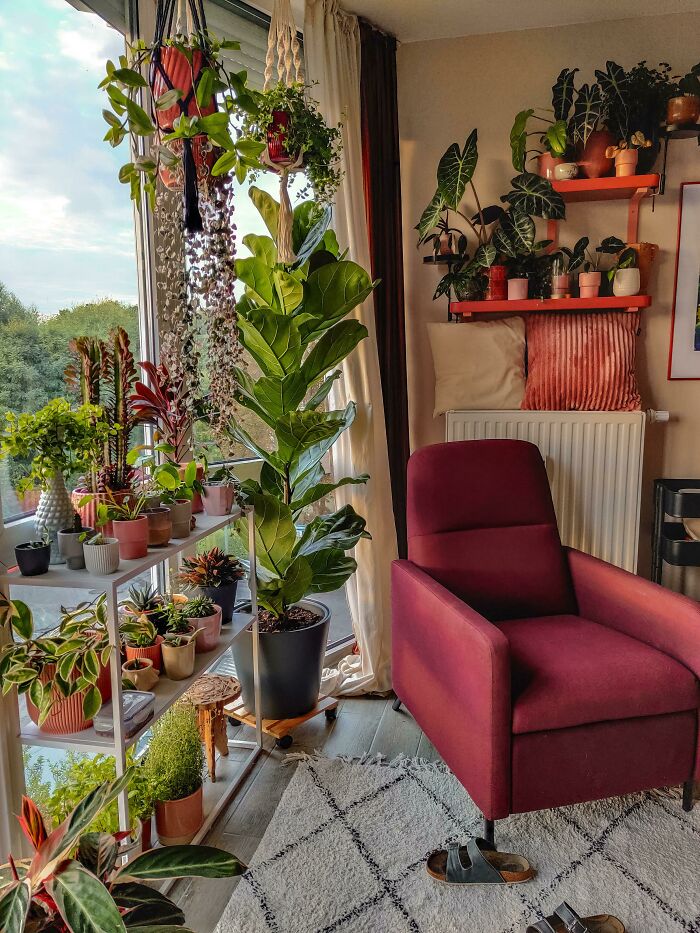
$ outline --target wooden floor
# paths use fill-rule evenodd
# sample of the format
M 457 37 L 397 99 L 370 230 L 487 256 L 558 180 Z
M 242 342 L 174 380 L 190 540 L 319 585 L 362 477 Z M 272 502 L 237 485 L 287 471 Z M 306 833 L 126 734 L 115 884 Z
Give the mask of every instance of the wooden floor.
M 391 706 L 393 698 L 364 697 L 340 700 L 336 721 L 328 723 L 323 715 L 302 724 L 294 733 L 294 743 L 289 751 L 317 752 L 328 757 L 343 755 L 358 757 L 367 752 L 379 753 L 390 759 L 402 754 L 434 760 L 438 758 L 436 751 L 406 711 L 395 712 Z M 206 841 L 232 851 L 245 863 L 250 861 L 297 766 L 293 761 L 285 763 L 286 753 L 275 748 L 271 739 L 265 737 L 266 751 L 259 759 Z M 215 927 L 238 879 L 196 880 L 179 882 L 172 894 L 185 912 L 188 924 L 201 933 L 210 933 Z

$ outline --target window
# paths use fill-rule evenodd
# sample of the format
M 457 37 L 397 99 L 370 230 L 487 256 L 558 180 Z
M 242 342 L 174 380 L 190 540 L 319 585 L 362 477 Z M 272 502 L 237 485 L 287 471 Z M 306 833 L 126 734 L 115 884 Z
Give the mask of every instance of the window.
M 0 11 L 0 106 L 13 130 L 5 134 L 0 156 L 0 342 L 3 364 L 0 370 L 0 411 L 35 411 L 51 399 L 66 393 L 62 374 L 69 360 L 68 341 L 82 334 L 105 337 L 112 326 L 121 325 L 130 333 L 135 356 L 138 350 L 137 294 L 133 215 L 128 195 L 116 176 L 124 156 L 103 143 L 102 92 L 97 89 L 107 58 L 116 59 L 124 50 L 124 38 L 95 14 L 80 12 L 61 0 L 8 0 Z M 23 464 L 0 461 L 0 492 L 5 522 L 34 509 L 38 493 L 19 499 L 13 488 L 22 471 Z

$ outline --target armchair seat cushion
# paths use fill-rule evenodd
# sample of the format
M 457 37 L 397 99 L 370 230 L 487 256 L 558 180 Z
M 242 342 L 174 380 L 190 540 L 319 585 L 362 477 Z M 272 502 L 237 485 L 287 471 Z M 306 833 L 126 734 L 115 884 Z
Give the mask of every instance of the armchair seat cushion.
M 661 651 L 616 630 L 576 615 L 554 615 L 510 620 L 497 624 L 509 641 L 511 659 L 513 733 L 520 734 L 561 729 L 592 723 L 666 714 L 696 709 L 700 706 L 700 691 L 696 677 L 688 668 Z

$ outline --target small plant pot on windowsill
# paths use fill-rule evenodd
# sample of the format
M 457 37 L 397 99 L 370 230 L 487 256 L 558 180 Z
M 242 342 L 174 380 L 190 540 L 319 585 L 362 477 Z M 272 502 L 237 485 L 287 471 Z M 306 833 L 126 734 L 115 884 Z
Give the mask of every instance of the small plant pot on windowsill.
M 202 499 L 202 495 L 199 491 L 194 491 L 192 496 L 191 505 L 192 514 L 198 514 L 203 512 L 204 508 Z M 186 470 L 189 464 L 189 460 L 178 464 L 178 469 L 181 479 L 184 480 Z M 201 465 L 197 465 L 196 472 L 196 480 L 201 483 L 204 477 L 204 467 Z
M 141 657 L 128 660 L 122 665 L 122 674 L 124 679 L 127 679 L 133 683 L 136 690 L 143 691 L 149 691 L 159 681 L 159 674 L 150 658 Z
M 234 487 L 221 484 L 205 484 L 203 488 L 203 503 L 206 514 L 210 516 L 222 516 L 230 513 L 233 505 L 234 497 Z
M 86 569 L 92 574 L 99 576 L 105 576 L 118 571 L 120 561 L 119 548 L 119 541 L 115 538 L 106 537 L 103 544 L 90 544 L 87 540 L 83 544 L 83 549 Z
M 174 636 L 166 637 L 162 645 L 162 655 L 165 674 L 170 680 L 182 680 L 192 676 L 194 670 L 196 640 L 199 633 L 190 633 L 184 636 Z
M 191 529 L 192 507 L 192 503 L 188 500 L 176 500 L 169 505 L 171 512 L 171 518 L 173 527 L 172 532 L 172 537 L 179 539 L 188 537 Z
M 203 824 L 204 820 L 202 787 L 200 786 L 195 792 L 184 798 L 177 800 L 156 802 L 155 809 L 156 827 L 160 843 L 165 846 L 176 845 L 185 845 L 190 843 Z
M 135 519 L 129 520 L 113 520 L 113 533 L 119 544 L 120 559 L 133 560 L 147 556 L 148 550 L 149 524 L 147 517 L 142 515 Z
M 162 667 L 162 650 L 163 636 L 158 635 L 154 643 L 147 646 L 143 646 L 131 645 L 127 642 L 124 646 L 124 650 L 127 662 L 136 659 L 147 659 L 151 661 L 155 670 L 160 674 Z
M 83 541 L 85 536 L 90 537 L 96 532 L 91 528 L 84 528 L 77 532 L 71 528 L 67 528 L 59 531 L 57 536 L 59 551 L 70 570 L 79 570 L 85 568 L 85 563 L 83 547 Z
M 20 572 L 24 576 L 33 576 L 45 574 L 49 568 L 51 553 L 51 548 L 50 543 L 36 542 L 32 541 L 21 544 L 15 546 L 15 555 Z
M 580 298 L 593 298 L 598 297 L 601 281 L 601 272 L 582 272 L 578 275 Z
M 508 294 L 508 300 L 526 300 L 528 296 L 528 288 L 529 280 L 525 277 L 509 279 L 507 284 Z
M 625 268 L 616 270 L 614 277 L 612 289 L 615 296 L 620 297 L 634 296 L 640 293 L 640 272 L 638 268 Z
M 210 586 L 198 586 L 196 592 L 200 595 L 210 598 L 216 604 L 221 607 L 222 619 L 222 625 L 231 624 L 235 603 L 238 581 L 237 579 L 232 582 L 218 587 Z
M 187 618 L 189 624 L 201 630 L 196 640 L 196 653 L 202 653 L 210 651 L 216 648 L 218 644 L 221 632 L 222 620 L 222 610 L 220 606 L 215 603 L 215 612 L 210 616 L 199 618 Z
M 148 547 L 162 547 L 167 546 L 172 535 L 172 531 L 173 527 L 170 508 L 163 506 L 159 506 L 143 510 L 143 516 L 147 519 L 148 525 Z
M 627 149 L 618 153 L 615 157 L 615 171 L 616 177 L 626 177 L 633 176 L 636 171 L 639 154 L 637 149 Z

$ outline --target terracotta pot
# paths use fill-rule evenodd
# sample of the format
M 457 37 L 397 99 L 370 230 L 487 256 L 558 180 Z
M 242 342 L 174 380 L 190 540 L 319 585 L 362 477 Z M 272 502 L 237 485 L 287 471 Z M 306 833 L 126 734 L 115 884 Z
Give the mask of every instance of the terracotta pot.
M 538 174 L 543 177 L 553 181 L 555 178 L 555 167 L 564 164 L 565 160 L 561 157 L 554 157 L 548 152 L 543 152 L 538 159 Z
M 221 631 L 222 619 L 222 611 L 220 606 L 215 603 L 215 613 L 210 616 L 202 618 L 188 618 L 188 622 L 192 625 L 203 630 L 197 635 L 196 643 L 196 653 L 201 653 L 213 650 L 218 644 Z
M 126 560 L 134 560 L 147 556 L 148 550 L 149 525 L 147 516 L 140 516 L 133 520 L 113 520 L 113 532 L 119 543 L 120 558 Z
M 222 516 L 230 513 L 233 505 L 234 497 L 234 489 L 232 486 L 218 485 L 205 485 L 203 489 L 203 504 L 207 515 L 214 516 Z
M 71 493 L 71 500 L 74 508 L 79 514 L 84 527 L 97 528 L 97 508 L 100 503 L 107 503 L 112 497 L 116 503 L 121 504 L 126 497 L 133 494 L 130 489 L 111 492 L 111 494 L 103 493 L 90 494 L 94 497 L 85 505 L 78 508 L 78 502 L 88 494 L 87 490 L 78 488 Z M 113 536 L 112 522 L 107 522 L 101 530 L 105 536 Z
M 638 149 L 627 149 L 619 153 L 615 157 L 615 173 L 617 177 L 626 177 L 635 175 L 638 159 Z
M 569 294 L 570 282 L 570 277 L 568 273 L 556 275 L 552 275 L 552 298 L 564 298 Z
M 646 243 L 629 243 L 630 248 L 634 249 L 637 256 L 637 267 L 640 273 L 640 294 L 649 294 L 649 283 L 652 265 L 658 255 L 659 249 L 658 244 Z
M 171 513 L 172 527 L 172 537 L 178 539 L 184 538 L 189 536 L 191 528 L 192 504 L 189 500 L 179 500 L 169 504 Z
M 563 163 L 554 166 L 554 179 L 558 181 L 562 181 L 574 179 L 578 175 L 579 169 L 578 164 L 574 162 L 561 162 Z
M 169 542 L 172 535 L 172 526 L 171 512 L 168 507 L 160 506 L 154 508 L 144 509 L 143 514 L 148 522 L 148 547 L 159 547 L 166 546 Z
M 179 646 L 173 646 L 165 640 L 162 647 L 163 664 L 166 676 L 173 680 L 181 680 L 190 677 L 194 671 L 196 638 L 186 644 Z
M 202 786 L 192 794 L 179 800 L 157 802 L 155 806 L 156 827 L 160 843 L 166 845 L 189 844 L 204 822 Z
M 122 665 L 122 673 L 123 677 L 133 682 L 136 690 L 146 691 L 150 691 L 159 679 L 159 674 L 150 658 L 140 658 L 138 659 L 143 666 L 137 670 L 129 668 L 129 660 Z
M 617 269 L 613 279 L 613 294 L 617 297 L 633 296 L 639 294 L 640 290 L 640 278 L 639 269 L 635 268 Z
M 601 280 L 601 272 L 581 272 L 579 275 L 579 289 L 581 298 L 593 298 L 598 297 Z
M 287 165 L 295 162 L 298 157 L 298 153 L 288 153 L 286 145 L 286 138 L 290 121 L 290 115 L 287 111 L 275 110 L 272 115 L 273 119 L 266 132 L 266 139 L 270 161 L 282 165 Z
M 55 702 L 51 712 L 45 722 L 40 726 L 40 730 L 48 734 L 58 735 L 69 734 L 81 731 L 92 725 L 92 720 L 84 720 L 82 706 L 84 691 L 80 691 L 68 698 L 62 697 L 55 688 L 53 694 Z M 56 671 L 56 665 L 48 664 L 44 668 L 40 676 L 41 685 L 46 685 L 54 679 Z M 28 715 L 33 722 L 38 726 L 39 711 L 26 694 L 26 704 Z
M 494 265 L 488 268 L 488 283 L 485 296 L 485 300 L 506 300 L 507 294 L 507 270 L 505 266 L 501 265 Z
M 528 298 L 528 288 L 529 280 L 526 278 L 513 278 L 508 280 L 507 287 L 507 292 L 508 300 L 524 300 Z
M 149 646 L 143 647 L 125 644 L 124 650 L 127 661 L 137 658 L 146 658 L 152 661 L 154 669 L 160 673 L 162 666 L 162 652 L 161 648 L 163 641 L 162 635 L 157 635 L 155 643 Z
M 605 154 L 607 148 L 615 145 L 617 141 L 611 132 L 605 130 L 596 130 L 590 134 L 586 143 L 580 152 L 578 160 L 578 164 L 583 175 L 588 178 L 597 178 L 610 175 L 613 167 L 613 159 L 607 158 Z
M 221 154 L 223 150 L 212 145 L 208 137 L 202 134 L 191 138 L 191 145 L 198 185 L 208 181 L 211 176 L 211 169 Z M 181 190 L 184 186 L 184 173 L 182 165 L 182 158 L 184 147 L 183 139 L 175 139 L 163 144 L 179 159 L 179 164 L 172 167 L 167 167 L 163 164 L 159 169 L 159 176 L 165 186 L 170 190 Z
M 672 98 L 667 102 L 667 112 L 666 121 L 668 125 L 685 126 L 697 123 L 700 119 L 700 97 L 693 95 L 685 95 Z
M 203 508 L 202 495 L 198 492 L 194 492 L 191 502 L 192 506 L 192 514 L 197 514 L 203 512 Z M 204 468 L 198 464 L 196 472 L 196 479 L 202 483 L 204 476 Z M 185 462 L 179 464 L 178 468 L 181 479 L 183 479 L 186 467 L 189 463 Z
M 84 542 L 83 547 L 86 568 L 92 575 L 105 576 L 115 572 L 119 567 L 120 560 L 119 549 L 119 543 L 116 538 L 105 538 L 105 544 L 94 545 Z

